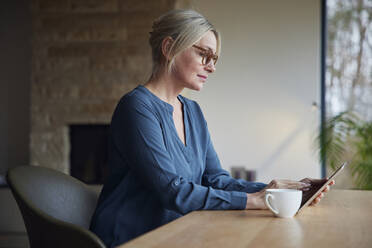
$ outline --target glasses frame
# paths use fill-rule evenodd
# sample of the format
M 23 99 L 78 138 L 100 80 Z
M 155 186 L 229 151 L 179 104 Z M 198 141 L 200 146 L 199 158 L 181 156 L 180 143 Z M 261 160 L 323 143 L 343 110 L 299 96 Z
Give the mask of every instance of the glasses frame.
M 203 52 L 202 59 L 202 63 L 203 65 L 207 65 L 209 64 L 211 60 L 213 60 L 213 64 L 216 65 L 218 59 L 218 55 L 213 53 L 210 49 L 206 49 L 196 45 L 191 46 L 198 49 L 202 51 Z

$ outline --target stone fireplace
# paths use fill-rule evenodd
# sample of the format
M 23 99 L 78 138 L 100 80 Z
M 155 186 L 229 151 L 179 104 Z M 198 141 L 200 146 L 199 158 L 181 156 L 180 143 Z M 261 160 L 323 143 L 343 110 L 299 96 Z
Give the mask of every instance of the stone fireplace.
M 70 154 L 69 159 L 70 175 L 87 184 L 103 184 L 108 175 L 109 168 L 108 167 L 108 147 L 109 125 L 103 124 L 81 124 L 77 125 L 69 125 Z
M 109 124 L 114 109 L 121 96 L 135 87 L 146 79 L 150 72 L 151 66 L 151 54 L 148 42 L 148 33 L 151 29 L 153 19 L 168 10 L 187 5 L 187 1 L 165 0 L 154 1 L 138 0 L 77 0 L 61 1 L 31 0 L 32 16 L 32 54 L 31 119 L 31 164 L 53 168 L 69 174 L 71 170 L 70 165 L 70 127 L 77 125 Z

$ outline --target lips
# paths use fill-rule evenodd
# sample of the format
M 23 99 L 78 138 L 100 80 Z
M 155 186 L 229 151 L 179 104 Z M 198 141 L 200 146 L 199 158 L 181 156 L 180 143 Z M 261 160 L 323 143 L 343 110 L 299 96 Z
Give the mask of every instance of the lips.
M 207 79 L 207 76 L 201 75 L 196 75 L 204 81 L 208 80 Z

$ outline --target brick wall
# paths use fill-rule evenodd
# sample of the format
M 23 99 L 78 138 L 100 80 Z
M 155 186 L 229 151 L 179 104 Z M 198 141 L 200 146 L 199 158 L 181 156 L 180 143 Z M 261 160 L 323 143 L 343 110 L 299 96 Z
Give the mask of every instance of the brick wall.
M 151 54 L 148 42 L 148 33 L 151 29 L 153 19 L 170 9 L 182 6 L 187 1 L 166 0 L 31 0 L 32 20 L 32 74 L 31 97 L 31 164 L 54 168 L 69 173 L 69 149 L 68 124 L 109 123 L 115 106 L 122 95 L 147 79 L 151 69 Z

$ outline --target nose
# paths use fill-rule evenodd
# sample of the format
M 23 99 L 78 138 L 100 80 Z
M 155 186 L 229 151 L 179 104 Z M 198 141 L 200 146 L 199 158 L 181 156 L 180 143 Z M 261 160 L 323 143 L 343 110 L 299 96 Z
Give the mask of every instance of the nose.
M 210 73 L 213 73 L 216 69 L 215 65 L 212 59 L 208 64 L 205 65 L 205 69 Z

